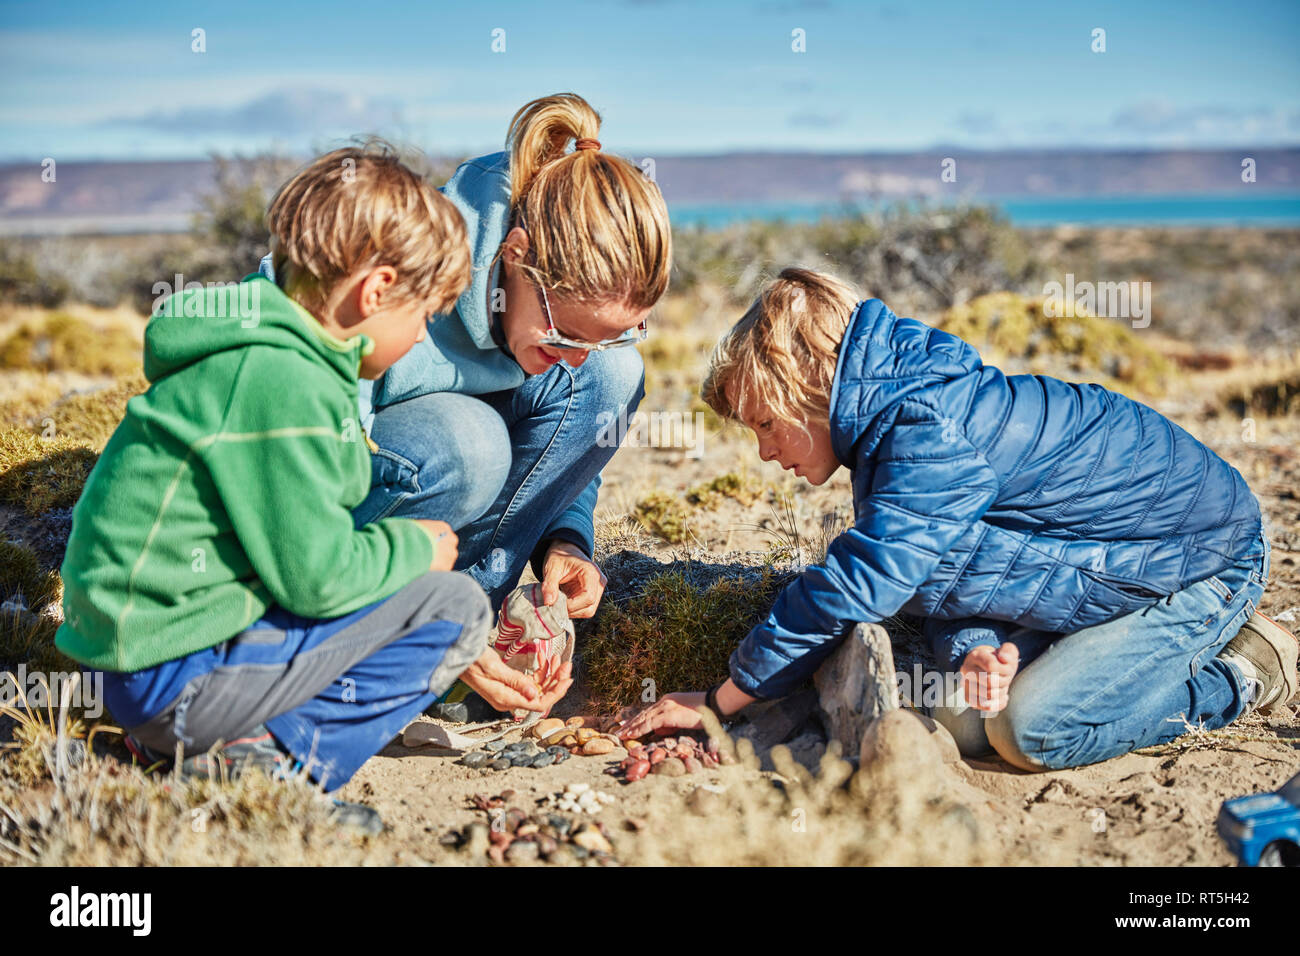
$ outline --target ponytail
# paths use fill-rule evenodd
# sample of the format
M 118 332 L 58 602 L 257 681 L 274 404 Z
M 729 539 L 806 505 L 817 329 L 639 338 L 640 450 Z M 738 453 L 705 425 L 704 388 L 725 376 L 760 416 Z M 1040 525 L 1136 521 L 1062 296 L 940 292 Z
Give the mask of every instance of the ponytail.
M 526 228 L 535 259 L 520 266 L 561 300 L 592 303 L 616 302 L 640 311 L 653 306 L 667 289 L 671 264 L 671 233 L 666 206 L 657 185 L 628 160 L 597 148 L 566 150 L 571 143 L 597 140 L 601 119 L 593 107 L 576 93 L 561 93 L 531 101 L 514 114 L 507 135 L 510 163 L 512 222 Z

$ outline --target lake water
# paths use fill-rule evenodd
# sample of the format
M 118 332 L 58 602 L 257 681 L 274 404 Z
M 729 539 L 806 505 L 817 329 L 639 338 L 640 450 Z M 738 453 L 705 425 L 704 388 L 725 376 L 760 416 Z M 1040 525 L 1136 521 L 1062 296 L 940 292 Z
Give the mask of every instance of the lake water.
M 1236 194 L 1228 195 L 1158 195 L 1090 197 L 983 197 L 969 202 L 997 206 L 1014 225 L 1030 227 L 1069 224 L 1092 225 L 1130 225 L 1288 227 L 1300 227 L 1300 193 L 1249 195 Z M 892 203 L 794 203 L 768 201 L 739 204 L 668 204 L 673 225 L 715 228 L 747 221 L 806 223 L 884 208 Z

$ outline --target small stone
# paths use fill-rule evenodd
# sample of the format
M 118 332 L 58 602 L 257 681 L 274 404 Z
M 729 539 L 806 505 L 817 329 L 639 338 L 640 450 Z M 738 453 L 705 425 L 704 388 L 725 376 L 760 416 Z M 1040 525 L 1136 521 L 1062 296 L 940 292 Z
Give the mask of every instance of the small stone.
M 653 748 L 649 755 L 649 761 L 652 766 L 659 764 L 668 758 L 668 752 L 660 748 Z
M 543 752 L 531 758 L 531 766 L 540 769 L 551 765 L 555 762 L 556 758 L 555 754 L 548 752 Z
M 682 776 L 687 772 L 683 761 L 675 757 L 670 757 L 663 760 L 653 767 L 653 773 L 674 777 Z
M 614 744 L 606 738 L 600 737 L 596 737 L 586 741 L 582 748 L 583 755 L 589 756 L 602 755 L 614 751 Z
M 471 858 L 480 858 L 487 853 L 490 843 L 489 835 L 490 831 L 486 824 L 476 822 L 470 824 L 466 829 L 466 840 L 462 848 Z
M 505 858 L 509 863 L 518 864 L 535 862 L 539 858 L 540 850 L 538 843 L 528 840 L 515 840 L 505 852 Z
M 613 847 L 605 837 L 596 828 L 588 826 L 574 834 L 571 839 L 574 844 L 589 852 L 613 853 Z
M 559 764 L 569 759 L 570 755 L 567 751 L 562 750 L 555 755 L 555 763 Z
M 683 759 L 683 764 L 687 774 L 698 772 L 702 768 L 700 763 L 694 756 L 689 756 Z
M 531 766 L 536 755 L 522 752 L 516 752 L 510 759 L 510 763 L 514 766 L 520 767 L 525 766 Z
M 504 740 L 492 740 L 483 745 L 487 751 L 495 753 L 503 751 L 507 745 Z
M 717 792 L 697 786 L 686 799 L 686 807 L 697 816 L 707 816 L 717 811 L 721 802 L 721 797 Z
M 590 789 L 590 784 L 583 782 L 574 782 L 566 786 L 565 792 L 568 793 L 578 795 L 584 793 Z
M 597 731 L 587 728 L 579 728 L 574 735 L 578 745 L 582 746 L 594 738 L 598 737 Z
M 568 748 L 572 748 L 577 746 L 577 738 L 572 734 L 567 734 L 558 741 L 559 745 Z
M 545 858 L 550 858 L 557 850 L 559 843 L 555 838 L 547 835 L 540 835 L 537 842 L 540 854 Z
M 502 803 L 512 800 L 516 795 L 516 791 L 512 789 L 505 789 L 497 796 Z
M 546 752 L 553 755 L 557 755 L 561 753 L 567 753 L 567 751 L 564 747 L 557 745 L 551 745 L 546 748 Z
M 677 738 L 673 737 L 667 737 L 660 741 L 660 746 L 669 751 L 675 750 L 678 744 Z
M 472 768 L 481 768 L 488 762 L 489 754 L 484 751 L 474 751 L 465 754 L 460 761 L 464 766 Z
M 491 762 L 489 765 L 494 771 L 501 771 L 509 769 L 512 765 L 511 759 L 504 757 L 499 757 Z
M 545 738 L 556 731 L 564 728 L 564 722 L 558 718 L 547 718 L 538 721 L 534 726 L 535 732 L 532 736 L 539 738 Z
M 719 764 L 718 758 L 711 754 L 706 752 L 701 759 L 701 764 L 704 769 L 715 769 Z
M 525 749 L 527 745 L 527 741 L 516 741 L 509 744 L 504 748 L 506 753 L 512 753 L 519 752 Z
M 564 721 L 564 726 L 575 729 L 584 727 L 584 719 L 580 716 L 575 716 Z
M 642 759 L 636 761 L 627 769 L 625 777 L 627 781 L 634 782 L 643 778 L 648 774 L 651 768 L 651 763 L 647 760 Z

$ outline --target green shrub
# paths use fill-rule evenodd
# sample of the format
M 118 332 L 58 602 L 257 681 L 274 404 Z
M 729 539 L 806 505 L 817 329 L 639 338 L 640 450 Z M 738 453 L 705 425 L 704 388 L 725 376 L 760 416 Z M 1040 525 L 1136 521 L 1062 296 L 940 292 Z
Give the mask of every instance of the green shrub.
M 766 615 L 780 586 L 789 578 L 769 568 L 737 570 L 732 576 L 722 576 L 706 584 L 694 583 L 684 570 L 670 570 L 649 577 L 640 593 L 622 605 L 607 603 L 597 618 L 582 653 L 582 666 L 593 697 L 604 705 L 625 705 L 640 702 L 648 678 L 660 693 L 704 689 L 727 677 L 729 656 L 752 627 Z

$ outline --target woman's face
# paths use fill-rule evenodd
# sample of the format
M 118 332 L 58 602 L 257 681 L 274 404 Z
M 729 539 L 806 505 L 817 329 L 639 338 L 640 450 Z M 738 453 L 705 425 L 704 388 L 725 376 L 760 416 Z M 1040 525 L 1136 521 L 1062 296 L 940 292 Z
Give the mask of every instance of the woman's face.
M 547 333 L 548 324 L 542 294 L 537 285 L 517 264 L 528 255 L 528 233 L 516 226 L 506 237 L 505 262 L 505 308 L 502 325 L 508 347 L 518 363 L 527 374 L 540 374 L 562 360 L 572 367 L 579 367 L 590 353 L 586 350 L 541 345 L 540 341 Z M 615 338 L 644 321 L 650 310 L 634 311 L 621 303 L 591 304 L 559 301 L 552 295 L 547 295 L 551 319 L 557 332 L 570 339 L 593 342 Z
M 833 451 L 828 421 L 804 420 L 803 427 L 777 419 L 767 404 L 758 398 L 748 398 L 738 406 L 733 386 L 727 389 L 728 400 L 744 424 L 753 431 L 757 440 L 760 458 L 765 461 L 777 460 L 785 470 L 790 470 L 814 485 L 824 484 L 841 466 Z

